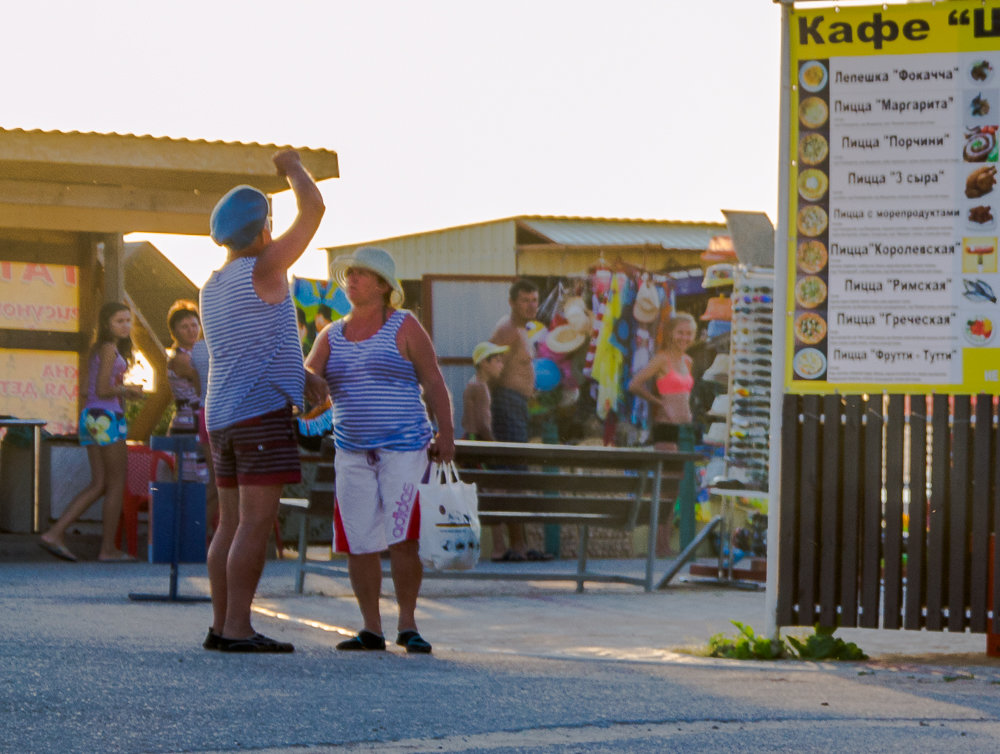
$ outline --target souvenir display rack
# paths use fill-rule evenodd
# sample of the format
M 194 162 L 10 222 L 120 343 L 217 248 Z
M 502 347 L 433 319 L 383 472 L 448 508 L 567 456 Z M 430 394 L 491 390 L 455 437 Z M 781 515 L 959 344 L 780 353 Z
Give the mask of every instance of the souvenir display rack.
M 707 576 L 731 585 L 758 588 L 766 572 L 766 542 L 764 552 L 737 552 L 736 500 L 767 505 L 768 491 L 774 273 L 772 269 L 737 265 L 732 297 L 732 324 L 730 339 L 728 410 L 726 415 L 725 450 L 726 473 L 723 480 L 715 480 L 708 492 L 721 500 L 717 565 L 709 567 L 692 564 L 691 575 Z M 736 558 L 754 554 L 764 557 L 749 558 L 741 567 Z
M 738 265 L 733 296 L 733 316 L 731 338 L 730 377 L 730 399 L 726 453 L 728 479 L 739 481 L 747 490 L 766 492 L 768 488 L 772 355 L 772 337 L 774 272 L 770 269 L 756 269 Z

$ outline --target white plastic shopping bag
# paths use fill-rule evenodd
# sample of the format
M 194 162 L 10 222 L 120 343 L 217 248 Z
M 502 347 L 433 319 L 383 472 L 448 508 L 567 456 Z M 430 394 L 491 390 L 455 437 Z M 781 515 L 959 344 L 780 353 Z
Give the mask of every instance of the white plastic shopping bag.
M 477 485 L 462 482 L 453 463 L 443 464 L 432 463 L 429 468 L 427 480 L 419 485 L 420 524 L 419 547 L 419 557 L 424 567 L 430 570 L 465 570 L 473 568 L 479 560 L 481 528 L 478 515 Z

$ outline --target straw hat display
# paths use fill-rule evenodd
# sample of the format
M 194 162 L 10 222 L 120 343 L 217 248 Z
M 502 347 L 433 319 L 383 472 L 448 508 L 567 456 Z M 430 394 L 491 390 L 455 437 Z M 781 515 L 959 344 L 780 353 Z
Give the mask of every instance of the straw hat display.
M 638 291 L 633 306 L 633 315 L 636 321 L 645 324 L 652 323 L 658 319 L 660 311 L 660 303 L 659 296 L 654 286 L 647 280 L 643 282 Z
M 726 296 L 717 296 L 709 299 L 707 305 L 705 313 L 699 318 L 703 321 L 710 321 L 715 320 L 728 321 L 732 321 L 732 302 L 730 298 Z
M 713 401 L 708 413 L 711 416 L 723 418 L 728 416 L 730 408 L 730 398 L 728 394 L 723 393 L 716 396 Z
M 726 424 L 722 422 L 715 422 L 710 425 L 708 432 L 704 435 L 703 439 L 707 444 L 718 445 L 725 445 L 727 438 L 727 431 Z
M 703 375 L 703 379 L 716 381 L 724 383 L 728 383 L 730 364 L 730 358 L 728 354 L 718 354 L 713 362 Z
M 580 347 L 586 341 L 586 335 L 569 324 L 563 324 L 548 332 L 545 343 L 551 352 L 558 354 L 569 353 Z
M 730 286 L 734 284 L 734 266 L 730 263 L 718 263 L 710 265 L 706 272 L 701 286 L 706 289 L 726 286 Z
M 575 330 L 586 335 L 590 334 L 592 327 L 592 313 L 587 309 L 582 296 L 571 296 L 566 299 L 563 305 L 563 316 L 567 323 Z
M 710 239 L 708 247 L 700 256 L 703 261 L 710 262 L 738 262 L 737 257 L 733 241 L 731 236 L 721 235 L 714 236 Z

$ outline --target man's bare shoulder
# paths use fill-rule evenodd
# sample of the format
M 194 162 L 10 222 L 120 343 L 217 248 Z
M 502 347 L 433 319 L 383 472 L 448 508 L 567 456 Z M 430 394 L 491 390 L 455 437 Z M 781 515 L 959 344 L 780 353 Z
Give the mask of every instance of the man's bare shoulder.
M 518 328 L 515 327 L 508 316 L 504 316 L 497 324 L 489 339 L 490 341 L 499 345 L 510 345 L 517 342 L 519 338 Z

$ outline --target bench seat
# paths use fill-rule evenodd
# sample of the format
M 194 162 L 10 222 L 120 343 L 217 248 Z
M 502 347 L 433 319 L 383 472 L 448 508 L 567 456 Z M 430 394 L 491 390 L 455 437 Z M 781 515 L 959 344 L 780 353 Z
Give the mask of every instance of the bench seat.
M 649 592 L 654 586 L 655 538 L 662 507 L 673 507 L 687 466 L 699 458 L 698 454 L 662 451 L 645 448 L 614 448 L 537 444 L 457 441 L 456 458 L 462 480 L 477 484 L 480 520 L 483 524 L 538 523 L 580 527 L 580 542 L 575 571 L 567 573 L 524 573 L 467 571 L 425 572 L 425 578 L 507 578 L 575 581 L 579 592 L 586 581 L 611 581 L 641 585 Z M 629 531 L 640 525 L 649 525 L 645 577 L 593 573 L 587 569 L 587 541 L 590 527 L 597 526 Z M 296 590 L 302 592 L 305 572 L 347 575 L 345 561 L 317 561 L 306 558 L 306 517 L 317 516 L 332 517 L 335 493 L 332 440 L 325 437 L 315 482 L 307 499 L 285 504 L 287 509 L 301 515 Z

